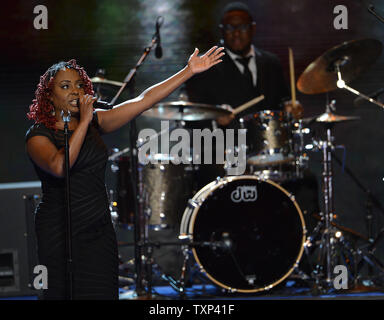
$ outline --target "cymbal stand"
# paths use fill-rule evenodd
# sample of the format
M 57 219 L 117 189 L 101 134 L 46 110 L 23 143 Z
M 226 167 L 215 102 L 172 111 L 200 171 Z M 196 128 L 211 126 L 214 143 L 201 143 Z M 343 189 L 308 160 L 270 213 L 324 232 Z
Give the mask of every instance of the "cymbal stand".
M 323 201 L 324 211 L 321 215 L 321 220 L 316 227 L 312 235 L 308 237 L 305 246 L 305 251 L 308 255 L 310 251 L 313 252 L 316 246 L 314 246 L 315 240 L 319 235 L 321 239 L 318 246 L 320 249 L 316 265 L 313 274 L 316 284 L 320 290 L 325 291 L 332 289 L 333 285 L 333 269 L 335 265 L 335 245 L 338 240 L 336 233 L 338 231 L 335 227 L 333 222 L 335 214 L 334 213 L 333 175 L 332 156 L 332 150 L 335 148 L 333 144 L 334 138 L 332 134 L 333 123 L 325 123 L 326 133 L 326 139 L 322 141 L 317 142 L 318 148 L 321 149 L 323 155 L 322 160 L 322 175 Z M 326 104 L 326 112 L 329 113 L 334 109 L 335 102 L 333 99 L 331 102 Z
M 341 89 L 345 89 L 350 92 L 384 109 L 384 104 L 370 97 L 363 94 L 357 90 L 348 86 L 343 79 L 340 68 L 349 62 L 348 56 L 344 58 L 339 60 L 334 63 L 334 68 L 338 79 L 337 83 L 337 87 Z M 375 240 L 370 237 L 372 236 L 371 231 L 370 225 L 368 225 L 369 239 L 372 243 L 369 247 L 368 251 L 360 249 L 358 249 L 358 253 L 363 256 L 363 260 L 365 260 L 370 265 L 378 268 L 382 273 L 384 270 L 384 266 L 377 258 L 372 255 L 377 245 L 381 239 L 384 233 L 384 229 L 380 231 Z M 369 190 L 365 189 L 349 171 L 348 173 L 367 194 L 368 195 L 367 206 L 367 210 L 369 210 L 372 203 L 384 213 L 383 207 L 381 205 L 375 197 L 373 197 Z M 378 17 L 376 12 L 374 12 L 374 8 L 372 5 L 369 9 L 369 11 Z M 367 218 L 367 223 L 371 223 L 371 215 L 368 211 Z
M 329 287 L 332 280 L 332 276 L 333 264 L 332 260 L 333 252 L 332 253 L 333 247 L 331 243 L 332 239 L 332 229 L 331 222 L 333 221 L 334 211 L 333 187 L 333 183 L 332 152 L 333 144 L 332 130 L 331 132 L 332 125 L 327 125 L 326 130 L 326 139 L 321 145 L 323 153 L 323 190 L 324 212 L 324 241 L 326 260 L 326 285 Z
M 340 68 L 344 65 L 348 63 L 348 59 L 347 57 L 344 59 L 342 59 L 334 63 L 335 72 L 337 72 L 337 76 L 338 78 L 337 83 L 337 87 L 341 89 L 345 89 L 350 92 L 374 104 L 375 104 L 384 109 L 384 104 L 362 93 L 355 89 L 348 86 L 342 78 L 342 76 Z
M 346 249 L 348 254 L 353 257 L 355 267 L 354 283 L 356 287 L 359 276 L 358 274 L 362 267 L 364 262 L 384 274 L 384 264 L 374 256 L 374 252 L 378 243 L 384 238 L 384 229 L 380 231 L 375 240 L 369 239 L 366 242 L 371 245 L 358 248 L 353 248 L 340 231 L 335 222 L 333 188 L 333 168 L 332 163 L 334 159 L 347 170 L 346 171 L 358 185 L 361 188 L 367 193 L 371 202 L 384 213 L 384 210 L 376 198 L 366 189 L 362 185 L 347 167 L 338 159 L 334 153 L 334 149 L 332 131 L 333 123 L 326 123 L 326 140 L 317 142 L 323 153 L 323 198 L 324 212 L 319 223 L 314 230 L 311 236 L 307 238 L 305 246 L 305 251 L 308 255 L 315 250 L 314 245 L 316 239 L 321 235 L 320 246 L 319 244 L 320 251 L 314 272 L 314 276 L 316 283 L 321 291 L 328 291 L 333 289 L 332 277 L 335 264 L 335 259 L 337 255 L 335 248 L 337 244 L 341 245 L 341 249 Z

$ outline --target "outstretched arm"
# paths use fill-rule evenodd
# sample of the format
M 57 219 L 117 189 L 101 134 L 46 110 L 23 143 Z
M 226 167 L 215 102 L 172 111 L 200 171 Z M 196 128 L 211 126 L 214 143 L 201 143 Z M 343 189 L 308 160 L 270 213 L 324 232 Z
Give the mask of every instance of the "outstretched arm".
M 151 107 L 159 101 L 166 97 L 170 94 L 182 84 L 195 74 L 205 71 L 222 61 L 220 58 L 224 55 L 223 47 L 214 46 L 203 55 L 198 57 L 199 50 L 196 48 L 194 52 L 189 58 L 187 66 L 169 78 L 147 89 L 135 99 L 129 100 L 122 103 L 109 110 L 97 110 L 100 128 L 107 133 L 116 130 L 138 115 Z

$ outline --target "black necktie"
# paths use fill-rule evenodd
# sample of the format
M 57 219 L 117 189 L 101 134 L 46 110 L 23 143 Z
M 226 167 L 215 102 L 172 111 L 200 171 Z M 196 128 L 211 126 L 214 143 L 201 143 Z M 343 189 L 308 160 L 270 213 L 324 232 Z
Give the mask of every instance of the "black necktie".
M 253 88 L 253 79 L 252 74 L 248 66 L 249 62 L 249 61 L 252 57 L 253 56 L 248 56 L 250 57 L 240 58 L 235 59 L 240 62 L 244 67 L 244 70 L 243 75 L 249 85 L 250 84 Z

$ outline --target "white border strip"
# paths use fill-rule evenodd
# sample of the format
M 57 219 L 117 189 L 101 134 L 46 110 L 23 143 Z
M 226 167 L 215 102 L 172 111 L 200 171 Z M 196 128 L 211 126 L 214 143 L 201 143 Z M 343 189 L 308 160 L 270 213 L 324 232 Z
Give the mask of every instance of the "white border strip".
M 14 189 L 33 188 L 41 188 L 41 181 L 25 181 L 27 182 L 23 182 L 5 183 L 0 183 L 0 190 Z

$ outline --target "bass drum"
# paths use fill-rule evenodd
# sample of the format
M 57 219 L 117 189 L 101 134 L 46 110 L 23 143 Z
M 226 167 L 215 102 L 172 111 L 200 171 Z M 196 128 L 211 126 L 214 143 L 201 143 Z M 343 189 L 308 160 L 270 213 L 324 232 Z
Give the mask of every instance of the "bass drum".
M 188 239 L 196 243 L 192 250 L 193 255 L 202 272 L 215 284 L 232 292 L 257 292 L 270 289 L 285 280 L 297 266 L 303 254 L 306 231 L 305 224 L 302 213 L 293 196 L 275 182 L 245 175 L 236 177 L 226 177 L 210 183 L 200 190 L 190 201 L 188 206 L 184 212 L 180 229 L 180 239 Z

